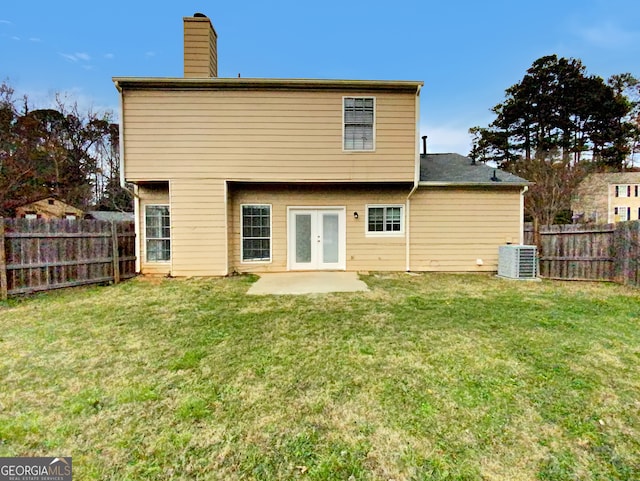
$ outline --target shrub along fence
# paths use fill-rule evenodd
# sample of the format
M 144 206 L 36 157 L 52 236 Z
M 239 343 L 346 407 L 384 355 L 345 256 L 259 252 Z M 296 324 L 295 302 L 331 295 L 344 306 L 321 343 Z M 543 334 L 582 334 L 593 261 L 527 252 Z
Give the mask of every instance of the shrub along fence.
M 554 279 L 601 281 L 613 281 L 629 285 L 640 286 L 640 221 L 632 221 L 615 224 L 595 225 L 562 225 L 542 226 L 540 230 L 539 263 L 539 272 L 542 277 Z M 534 238 L 532 225 L 528 224 L 525 227 L 524 238 L 525 244 L 532 244 Z
M 135 276 L 135 231 L 133 222 L 111 222 L 91 220 L 0 219 L 0 298 L 5 299 L 11 295 L 96 283 L 117 282 Z

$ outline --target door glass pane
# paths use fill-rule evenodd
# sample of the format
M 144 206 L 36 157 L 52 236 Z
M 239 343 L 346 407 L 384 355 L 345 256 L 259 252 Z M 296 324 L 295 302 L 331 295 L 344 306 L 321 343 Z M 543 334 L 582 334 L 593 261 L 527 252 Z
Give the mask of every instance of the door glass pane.
M 337 263 L 339 260 L 339 218 L 338 214 L 323 214 L 322 226 L 323 230 L 323 263 Z
M 296 238 L 295 242 L 296 248 L 296 263 L 307 263 L 311 262 L 311 214 L 295 214 L 295 228 L 296 230 L 295 234 Z

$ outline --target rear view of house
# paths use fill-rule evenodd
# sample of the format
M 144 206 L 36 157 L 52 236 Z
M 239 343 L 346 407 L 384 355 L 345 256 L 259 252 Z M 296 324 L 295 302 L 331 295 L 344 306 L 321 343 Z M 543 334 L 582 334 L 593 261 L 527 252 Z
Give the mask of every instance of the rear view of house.
M 198 14 L 184 18 L 184 78 L 113 78 L 122 98 L 121 155 L 123 176 L 135 185 L 140 269 L 143 273 L 171 274 L 176 276 L 225 275 L 234 272 L 262 272 L 296 270 L 432 270 L 455 271 L 496 270 L 498 245 L 521 241 L 523 179 L 476 164 L 461 156 L 420 156 L 418 138 L 420 81 L 218 78 L 217 34 L 208 18 Z

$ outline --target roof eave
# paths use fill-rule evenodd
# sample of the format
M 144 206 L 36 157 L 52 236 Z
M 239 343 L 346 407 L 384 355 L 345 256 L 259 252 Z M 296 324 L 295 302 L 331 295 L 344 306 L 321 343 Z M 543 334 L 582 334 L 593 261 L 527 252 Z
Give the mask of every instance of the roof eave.
M 118 89 L 126 88 L 131 89 L 210 89 L 214 88 L 251 89 L 261 88 L 266 89 L 330 89 L 353 90 L 387 90 L 408 91 L 415 92 L 425 84 L 421 81 L 391 80 L 355 80 L 323 79 L 290 79 L 256 78 L 170 78 L 156 77 L 152 78 L 142 77 L 113 77 L 112 79 Z
M 428 181 L 420 181 L 418 185 L 421 187 L 492 187 L 521 187 L 533 185 L 531 182 L 507 182 L 503 181 L 499 182 L 460 182 Z

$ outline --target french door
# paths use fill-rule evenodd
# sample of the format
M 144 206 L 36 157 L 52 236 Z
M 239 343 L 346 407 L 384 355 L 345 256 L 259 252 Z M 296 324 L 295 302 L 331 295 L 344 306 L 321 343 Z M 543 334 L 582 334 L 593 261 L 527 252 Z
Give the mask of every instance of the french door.
M 346 232 L 345 225 L 345 208 L 289 208 L 288 231 L 289 241 L 288 246 L 289 266 L 290 270 L 344 270 L 346 266 L 345 261 Z

